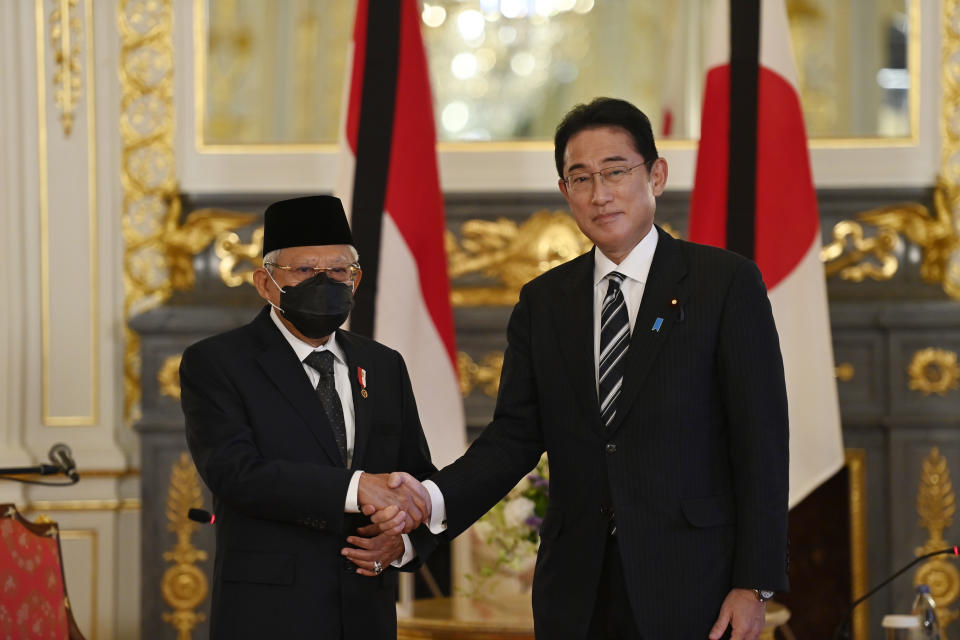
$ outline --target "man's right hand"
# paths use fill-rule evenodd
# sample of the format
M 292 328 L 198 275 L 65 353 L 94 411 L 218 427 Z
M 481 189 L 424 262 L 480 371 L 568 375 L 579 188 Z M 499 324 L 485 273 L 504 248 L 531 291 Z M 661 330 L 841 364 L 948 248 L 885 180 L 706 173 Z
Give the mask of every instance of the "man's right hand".
M 396 528 L 402 521 L 403 525 L 402 533 L 408 533 L 423 523 L 429 521 L 431 510 L 431 503 L 429 495 L 421 483 L 406 472 L 396 472 L 389 474 L 370 474 L 365 472 L 360 477 L 358 489 L 358 498 L 363 514 L 374 515 L 373 519 L 383 532 Z

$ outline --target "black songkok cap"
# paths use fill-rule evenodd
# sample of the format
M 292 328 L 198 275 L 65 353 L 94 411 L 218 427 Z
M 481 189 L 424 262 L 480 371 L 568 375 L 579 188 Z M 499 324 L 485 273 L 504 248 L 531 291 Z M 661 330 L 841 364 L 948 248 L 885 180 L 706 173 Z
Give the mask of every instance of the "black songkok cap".
M 272 251 L 291 247 L 325 245 L 353 245 L 352 234 L 340 199 L 332 196 L 309 196 L 279 201 L 268 206 L 264 214 L 264 231 L 262 256 Z

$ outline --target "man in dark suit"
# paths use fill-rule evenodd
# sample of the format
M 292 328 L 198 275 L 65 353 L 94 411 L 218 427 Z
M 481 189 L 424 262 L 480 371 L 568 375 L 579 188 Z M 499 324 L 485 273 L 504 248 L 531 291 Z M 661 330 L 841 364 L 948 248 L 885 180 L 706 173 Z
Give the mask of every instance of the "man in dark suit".
M 732 638 L 754 640 L 763 626 L 765 601 L 777 590 L 786 589 L 788 430 L 784 377 L 778 338 L 764 284 L 755 263 L 730 252 L 677 240 L 654 225 L 654 210 L 667 180 L 667 163 L 658 155 L 647 116 L 625 101 L 602 98 L 573 109 L 556 130 L 555 155 L 560 187 L 582 232 L 596 244 L 593 250 L 536 278 L 524 287 L 508 324 L 508 340 L 494 419 L 463 457 L 425 482 L 432 499 L 431 530 L 457 536 L 499 500 L 547 451 L 550 465 L 550 502 L 544 522 L 532 590 L 537 638 L 644 638 L 648 640 L 720 638 L 732 625 Z
M 427 504 L 417 493 L 388 493 L 388 472 L 399 469 L 421 479 L 434 472 L 405 365 L 399 353 L 366 338 L 337 328 L 345 321 L 362 275 L 340 200 L 327 196 L 278 201 L 265 211 L 264 266 L 253 273 L 257 291 L 269 303 L 250 324 L 196 343 L 183 353 L 180 375 L 188 444 L 199 472 L 214 496 L 216 539 L 211 620 L 211 638 L 396 639 L 396 568 L 411 569 L 436 545 L 428 531 L 401 525 L 382 532 L 359 513 L 361 505 L 402 507 L 409 520 L 427 515 Z

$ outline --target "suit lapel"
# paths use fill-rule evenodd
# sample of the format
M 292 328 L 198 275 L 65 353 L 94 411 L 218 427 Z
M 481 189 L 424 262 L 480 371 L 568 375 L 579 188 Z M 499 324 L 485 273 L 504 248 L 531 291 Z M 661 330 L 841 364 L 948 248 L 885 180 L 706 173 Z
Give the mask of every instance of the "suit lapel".
M 676 319 L 676 313 L 670 301 L 676 298 L 680 304 L 684 302 L 679 283 L 686 273 L 686 265 L 678 242 L 658 227 L 658 243 L 631 336 L 624 375 L 623 390 L 619 399 L 617 413 L 608 430 L 610 435 L 620 427 L 664 342 Z
M 315 390 L 310 386 L 308 378 L 290 345 L 285 340 L 269 316 L 269 308 L 254 320 L 264 347 L 257 360 L 267 377 L 279 390 L 303 420 L 305 424 L 317 440 L 332 464 L 339 466 L 343 465 L 338 447 Z
M 367 369 L 371 363 L 364 360 L 362 347 L 355 341 L 351 335 L 341 330 L 337 330 L 337 340 L 344 353 L 346 358 L 354 408 L 355 428 L 355 436 L 351 467 L 356 470 L 362 461 L 369 438 L 371 427 L 372 414 L 369 396 L 365 397 L 361 392 L 362 388 L 358 376 L 358 368 Z M 371 381 L 367 380 L 368 387 Z
M 593 280 L 594 260 L 593 254 L 594 250 L 576 259 L 568 286 L 555 300 L 557 307 L 554 316 L 561 354 L 566 364 L 566 369 L 571 379 L 571 386 L 589 418 L 589 423 L 595 431 L 600 429 L 600 412 L 597 398 L 594 356 Z

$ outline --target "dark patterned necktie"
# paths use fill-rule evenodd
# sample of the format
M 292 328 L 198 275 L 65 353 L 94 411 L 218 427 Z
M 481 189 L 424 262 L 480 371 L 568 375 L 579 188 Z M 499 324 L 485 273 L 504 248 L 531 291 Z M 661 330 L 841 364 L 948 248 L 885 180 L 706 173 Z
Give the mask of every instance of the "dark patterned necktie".
M 347 459 L 347 442 L 344 416 L 341 402 L 335 386 L 333 364 L 334 355 L 328 350 L 314 351 L 305 358 L 304 362 L 319 373 L 319 380 L 316 391 L 330 423 L 343 461 L 346 466 Z
M 602 421 L 605 427 L 610 427 L 617 411 L 617 401 L 621 393 L 625 359 L 630 337 L 628 313 L 620 286 L 626 276 L 617 272 L 612 272 L 608 275 L 609 285 L 603 303 L 601 315 L 599 372 L 599 398 Z

